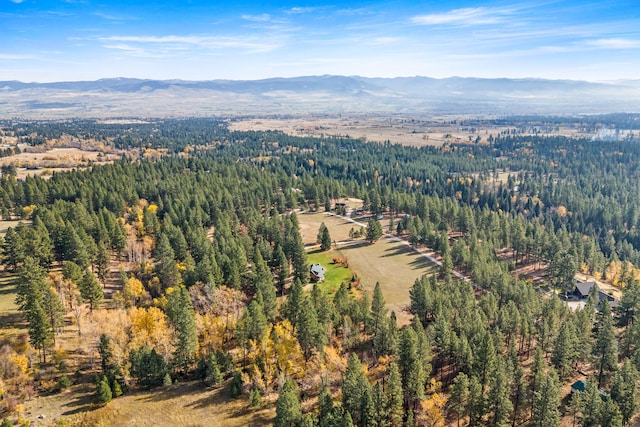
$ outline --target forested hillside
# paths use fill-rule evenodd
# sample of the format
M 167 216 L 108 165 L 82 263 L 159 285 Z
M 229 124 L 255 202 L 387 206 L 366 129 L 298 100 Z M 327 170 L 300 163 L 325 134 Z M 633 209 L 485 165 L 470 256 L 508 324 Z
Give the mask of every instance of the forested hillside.
M 3 123 L 3 133 L 33 146 L 66 136 L 96 141 L 122 151 L 121 161 L 80 170 L 17 180 L 13 168 L 3 168 L 0 183 L 0 211 L 5 220 L 20 218 L 32 222 L 9 229 L 1 245 L 5 273 L 16 279 L 17 303 L 26 321 L 29 337 L 6 337 L 1 357 L 3 415 L 16 418 L 26 385 L 41 392 L 67 388 L 72 381 L 92 381 L 67 371 L 66 364 L 95 377 L 96 401 L 101 405 L 120 395 L 197 379 L 204 387 L 226 387 L 230 399 L 244 399 L 251 408 L 275 406 L 274 425 L 281 426 L 556 425 L 628 426 L 637 411 L 637 384 L 640 365 L 640 325 L 635 319 L 640 305 L 640 142 L 631 138 L 618 142 L 538 136 L 494 135 L 489 144 L 464 144 L 417 148 L 345 138 L 297 138 L 278 132 L 231 132 L 221 120 L 187 119 L 108 125 L 92 121 Z M 417 247 L 434 249 L 443 263 L 438 275 L 417 279 L 406 301 L 414 320 L 399 329 L 395 313 L 388 313 L 380 287 L 370 282 L 363 291 L 346 281 L 332 294 L 319 283 L 310 284 L 308 257 L 299 232 L 300 211 L 333 211 L 338 198 L 361 198 L 367 214 L 389 216 L 393 233 Z M 593 291 L 583 308 L 572 311 L 558 295 L 573 292 L 577 272 L 613 285 L 623 296 L 612 306 Z M 60 333 L 72 324 L 83 359 L 60 355 Z M 579 378 L 586 381 L 585 391 L 569 394 L 569 385 Z M 321 250 L 331 249 L 331 239 L 318 233 Z M 457 279 L 452 270 L 460 271 L 468 280 Z

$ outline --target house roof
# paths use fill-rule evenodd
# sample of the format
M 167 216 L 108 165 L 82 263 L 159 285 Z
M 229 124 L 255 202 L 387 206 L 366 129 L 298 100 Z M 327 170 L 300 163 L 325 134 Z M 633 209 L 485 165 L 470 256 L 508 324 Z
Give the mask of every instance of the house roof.
M 598 290 L 598 292 L 599 300 L 601 301 L 605 299 L 606 299 L 611 302 L 615 300 L 615 298 L 607 293 L 600 290 Z
M 584 392 L 586 388 L 586 382 L 583 380 L 578 380 L 572 384 L 571 387 L 571 392 Z M 602 399 L 603 399 L 609 396 L 609 393 L 608 393 L 603 390 L 597 387 L 597 391 L 600 395 Z
M 584 392 L 585 390 L 586 383 L 582 380 L 578 380 L 571 385 L 571 390 L 573 391 L 577 391 Z
M 588 282 L 579 282 L 577 283 L 575 288 L 575 292 L 586 298 L 590 293 L 593 287 L 597 287 L 596 283 L 592 281 Z
M 319 278 L 323 278 L 325 273 L 324 267 L 320 264 L 312 264 L 310 268 L 310 272 L 314 275 Z

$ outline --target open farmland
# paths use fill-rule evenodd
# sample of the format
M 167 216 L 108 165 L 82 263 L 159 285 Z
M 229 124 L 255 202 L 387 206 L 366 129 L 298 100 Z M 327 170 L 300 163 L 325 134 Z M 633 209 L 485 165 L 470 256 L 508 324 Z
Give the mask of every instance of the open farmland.
M 412 117 L 369 115 L 357 116 L 324 117 L 258 118 L 250 118 L 229 122 L 229 129 L 243 131 L 255 131 L 278 130 L 293 136 L 306 137 L 347 136 L 364 140 L 380 142 L 388 141 L 408 146 L 420 147 L 430 145 L 440 146 L 446 143 L 463 143 L 477 140 L 481 143 L 487 143 L 490 135 L 496 136 L 502 132 L 508 132 L 512 127 L 490 125 L 486 123 L 482 125 L 460 125 L 472 117 L 458 116 L 440 116 L 433 118 L 416 119 Z M 577 129 L 567 126 L 551 130 L 548 135 L 583 136 Z
M 119 156 L 115 154 L 105 154 L 100 151 L 89 151 L 78 148 L 60 147 L 56 147 L 43 151 L 27 151 L 11 156 L 0 158 L 0 166 L 11 165 L 17 167 L 17 179 L 23 179 L 27 176 L 40 175 L 48 176 L 54 171 L 68 171 L 74 168 L 81 168 L 86 167 L 92 164 L 102 164 L 111 162 Z

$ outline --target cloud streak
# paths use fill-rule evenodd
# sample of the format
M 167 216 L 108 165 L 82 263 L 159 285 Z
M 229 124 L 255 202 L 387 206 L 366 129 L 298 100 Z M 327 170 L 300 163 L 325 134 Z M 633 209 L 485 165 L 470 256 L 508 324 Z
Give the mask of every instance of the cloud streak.
M 604 39 L 600 39 L 588 41 L 587 44 L 594 47 L 608 49 L 640 49 L 640 40 L 636 40 L 620 38 L 608 38 Z
M 266 13 L 262 13 L 264 14 L 256 15 L 250 15 L 248 14 L 242 15 L 242 19 L 253 22 L 267 22 L 271 21 L 271 15 Z
M 470 26 L 496 24 L 504 21 L 506 17 L 513 14 L 513 11 L 509 9 L 504 9 L 480 7 L 474 8 L 464 8 L 456 9 L 443 13 L 421 15 L 413 16 L 410 20 L 413 24 L 422 25 L 445 25 Z
M 243 49 L 255 52 L 268 52 L 278 48 L 281 44 L 273 41 L 269 42 L 262 39 L 242 37 L 220 36 L 193 36 L 168 35 L 164 36 L 111 36 L 98 38 L 99 41 L 104 42 L 113 46 L 128 46 L 132 47 L 131 43 L 148 45 L 163 48 L 182 48 L 187 49 L 191 48 L 214 49 Z M 128 43 L 125 45 L 111 44 L 117 42 Z
M 94 12 L 93 15 L 104 19 L 110 21 L 134 21 L 139 19 L 137 17 L 122 15 L 100 12 Z

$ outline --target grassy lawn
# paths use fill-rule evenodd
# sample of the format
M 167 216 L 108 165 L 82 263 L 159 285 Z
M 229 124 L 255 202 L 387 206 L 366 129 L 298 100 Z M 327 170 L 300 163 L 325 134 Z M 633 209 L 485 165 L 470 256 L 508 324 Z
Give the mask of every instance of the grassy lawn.
M 15 282 L 14 284 L 15 277 L 4 271 L 0 271 L 0 340 L 8 339 L 17 335 L 24 331 L 25 324 L 23 318 L 19 312 L 15 303 L 16 293 Z
M 337 291 L 341 283 L 350 281 L 352 276 L 352 270 L 339 264 L 333 264 L 333 258 L 345 258 L 339 251 L 333 250 L 323 252 L 313 251 L 308 254 L 308 264 L 321 264 L 325 269 L 325 280 L 320 285 L 321 289 L 332 295 Z

